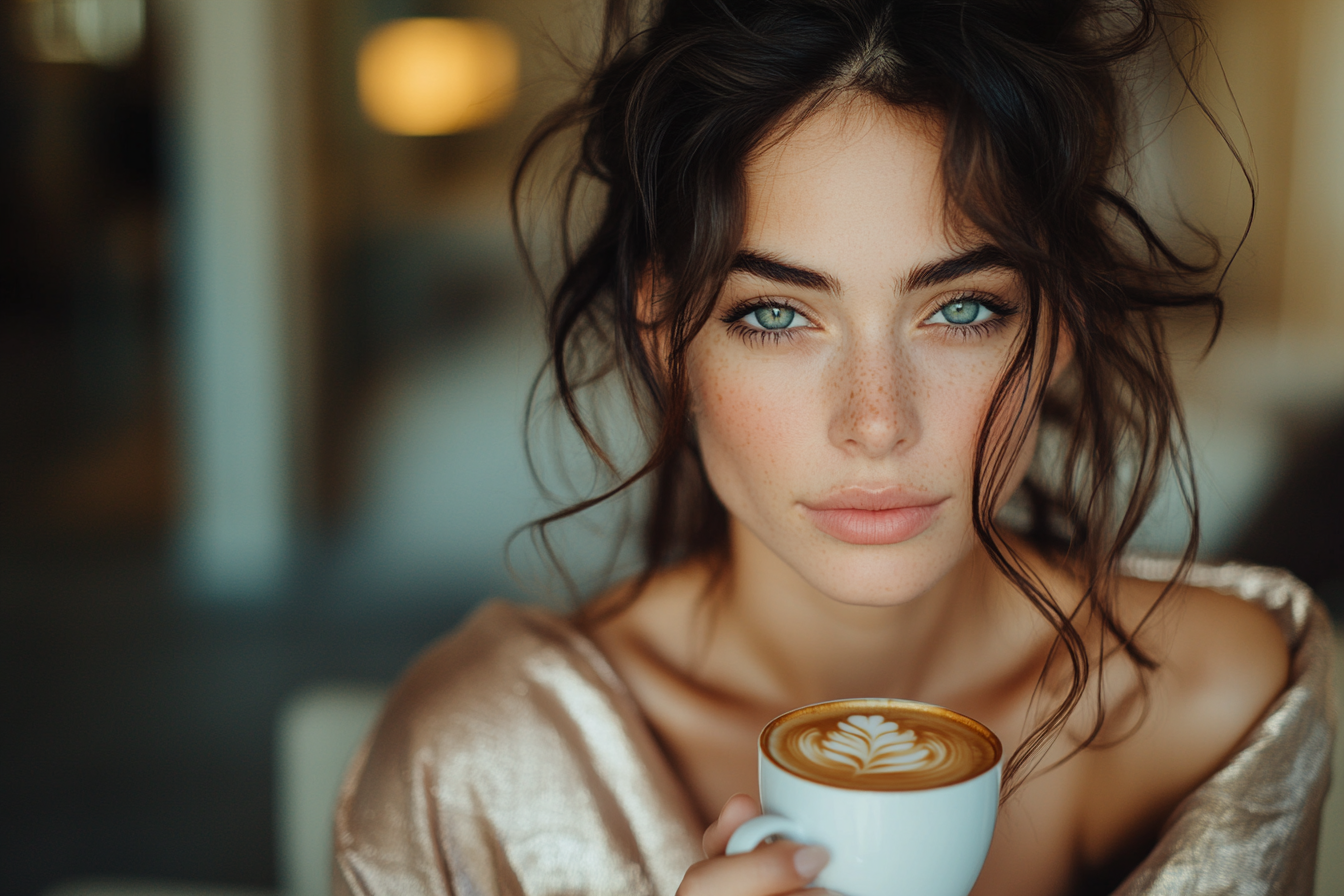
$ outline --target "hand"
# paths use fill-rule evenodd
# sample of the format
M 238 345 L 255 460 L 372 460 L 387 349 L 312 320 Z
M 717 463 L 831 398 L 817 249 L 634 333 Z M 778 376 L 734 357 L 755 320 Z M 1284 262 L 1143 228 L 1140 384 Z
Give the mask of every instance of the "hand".
M 761 846 L 751 852 L 733 856 L 725 856 L 724 851 L 732 834 L 742 823 L 760 814 L 760 809 L 754 798 L 738 793 L 726 802 L 717 820 L 707 828 L 702 841 L 706 859 L 689 867 L 676 896 L 779 896 L 796 892 L 812 881 L 830 859 L 823 847 L 802 845 L 782 840 Z

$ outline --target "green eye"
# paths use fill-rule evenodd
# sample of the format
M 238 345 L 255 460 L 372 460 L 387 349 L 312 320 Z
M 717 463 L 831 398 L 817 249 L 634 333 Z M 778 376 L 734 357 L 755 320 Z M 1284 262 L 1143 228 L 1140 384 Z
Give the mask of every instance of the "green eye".
M 776 306 L 756 309 L 753 313 L 754 320 L 763 328 L 769 330 L 787 329 L 793 322 L 797 313 L 789 307 Z
M 984 307 L 981 303 L 973 300 L 961 299 L 950 303 L 942 307 L 940 311 L 947 322 L 953 324 L 969 324 L 977 321 Z

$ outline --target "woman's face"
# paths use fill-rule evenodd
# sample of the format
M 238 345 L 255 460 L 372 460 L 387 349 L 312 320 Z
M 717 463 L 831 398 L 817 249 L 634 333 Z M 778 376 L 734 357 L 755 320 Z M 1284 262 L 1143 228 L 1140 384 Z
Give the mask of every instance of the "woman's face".
M 849 604 L 894 605 L 924 594 L 959 564 L 972 548 L 972 471 L 978 431 L 1025 316 L 1020 280 L 994 248 L 971 237 L 952 238 L 945 226 L 939 173 L 940 131 L 929 119 L 861 99 L 830 105 L 757 155 L 747 167 L 747 224 L 740 254 L 711 319 L 691 344 L 688 361 L 699 447 L 710 482 L 733 519 L 736 539 L 755 539 L 817 590 Z M 1019 482 L 1033 445 L 1030 439 L 1005 494 Z

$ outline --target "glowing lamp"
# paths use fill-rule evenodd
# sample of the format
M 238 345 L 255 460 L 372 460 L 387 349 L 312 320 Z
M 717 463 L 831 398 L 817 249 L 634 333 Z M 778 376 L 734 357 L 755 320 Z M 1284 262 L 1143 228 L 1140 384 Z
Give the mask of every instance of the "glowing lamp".
M 511 35 L 499 25 L 484 19 L 413 18 L 391 21 L 369 33 L 359 51 L 357 72 L 359 99 L 366 117 L 383 131 L 404 135 L 447 134 L 479 127 L 501 118 L 511 107 L 518 84 L 519 52 Z

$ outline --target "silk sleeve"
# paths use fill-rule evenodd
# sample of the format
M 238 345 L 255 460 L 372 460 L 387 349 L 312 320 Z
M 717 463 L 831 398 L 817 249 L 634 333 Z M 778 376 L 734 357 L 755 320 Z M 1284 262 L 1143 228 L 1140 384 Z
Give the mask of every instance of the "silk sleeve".
M 699 824 L 681 787 L 626 689 L 594 646 L 556 617 L 495 603 L 482 610 L 456 633 L 430 650 L 405 676 L 348 773 L 335 818 L 335 892 L 352 896 L 445 896 L 449 894 L 585 894 L 618 896 L 673 893 L 699 850 Z
M 1228 564 L 1219 566 L 1196 566 L 1187 578 L 1192 585 L 1224 591 L 1262 605 L 1277 619 L 1291 651 L 1290 682 L 1226 764 L 1178 805 L 1154 849 L 1115 892 L 1116 896 L 1312 896 L 1322 804 L 1330 782 L 1330 766 L 1336 722 L 1332 667 L 1334 648 L 1331 623 L 1325 609 L 1306 586 L 1282 570 Z M 1127 572 L 1157 581 L 1170 576 L 1175 567 L 1167 561 L 1137 560 Z

